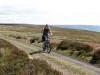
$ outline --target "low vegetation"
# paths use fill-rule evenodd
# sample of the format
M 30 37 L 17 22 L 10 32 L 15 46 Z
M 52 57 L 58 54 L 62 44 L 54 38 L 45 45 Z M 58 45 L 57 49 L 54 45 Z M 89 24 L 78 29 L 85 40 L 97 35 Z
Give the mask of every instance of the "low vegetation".
M 35 59 L 31 60 L 29 59 L 27 54 L 17 48 L 8 42 L 4 40 L 0 39 L 0 75 L 62 75 L 61 73 L 51 68 L 51 66 L 45 61 L 39 59 Z
M 51 44 L 53 50 L 57 52 L 61 53 L 65 55 L 74 57 L 75 58 L 76 57 L 88 62 L 94 64 L 100 64 L 100 50 L 97 50 L 93 51 L 93 48 L 88 45 L 82 43 L 70 41 L 68 40 L 64 40 L 59 44 L 53 44 L 55 43 Z
M 83 51 L 88 52 L 93 51 L 93 48 L 85 44 L 80 43 L 78 42 L 74 42 L 66 40 L 63 41 L 58 45 L 57 50 L 62 49 L 60 50 L 64 50 L 68 49 L 80 51 L 81 50 L 85 50 Z

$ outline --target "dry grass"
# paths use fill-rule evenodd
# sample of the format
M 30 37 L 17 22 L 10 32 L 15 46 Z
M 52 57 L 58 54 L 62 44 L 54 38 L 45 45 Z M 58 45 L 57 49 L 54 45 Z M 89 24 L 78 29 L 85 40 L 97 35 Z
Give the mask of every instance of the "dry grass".
M 61 73 L 51 68 L 51 66 L 45 61 L 37 59 L 30 60 L 28 57 L 28 55 L 24 52 L 15 47 L 15 46 L 4 40 L 0 39 L 0 75 L 41 75 L 39 74 L 44 75 L 62 75 Z

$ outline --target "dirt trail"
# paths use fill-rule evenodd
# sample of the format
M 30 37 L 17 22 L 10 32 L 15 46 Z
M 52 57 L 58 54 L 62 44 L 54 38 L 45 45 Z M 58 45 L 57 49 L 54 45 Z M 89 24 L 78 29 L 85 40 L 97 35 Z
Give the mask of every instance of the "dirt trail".
M 53 61 L 47 58 L 42 56 L 41 53 L 38 55 L 37 54 L 39 53 L 34 53 L 31 49 L 24 47 L 21 46 L 15 43 L 16 42 L 17 42 L 23 45 L 24 46 L 25 45 L 34 49 L 42 50 L 40 49 L 42 48 L 34 46 L 30 44 L 28 44 L 24 42 L 20 41 L 16 41 L 11 39 L 6 38 L 7 40 L 19 48 L 23 48 L 22 51 L 23 49 L 26 53 L 30 54 L 29 53 L 33 52 L 33 54 L 28 56 L 31 58 L 38 58 L 43 57 L 43 60 L 47 60 L 48 63 L 49 61 L 49 65 L 50 63 L 52 67 L 60 71 L 61 73 L 62 71 L 64 75 L 75 75 L 71 73 L 66 69 L 63 67 L 65 66 L 59 65 Z M 64 55 L 53 52 L 51 52 L 50 55 L 53 56 L 60 58 L 58 59 L 63 59 L 64 61 L 68 61 L 72 64 L 80 66 L 85 69 L 89 70 L 93 72 L 97 75 L 100 75 L 100 68 L 98 68 L 89 64 L 76 60 L 69 57 L 64 56 Z M 4 39 L 4 38 L 3 37 L 3 39 Z M 37 55 L 37 56 L 36 57 L 36 55 Z M 77 73 L 77 75 L 78 75 L 78 74 Z

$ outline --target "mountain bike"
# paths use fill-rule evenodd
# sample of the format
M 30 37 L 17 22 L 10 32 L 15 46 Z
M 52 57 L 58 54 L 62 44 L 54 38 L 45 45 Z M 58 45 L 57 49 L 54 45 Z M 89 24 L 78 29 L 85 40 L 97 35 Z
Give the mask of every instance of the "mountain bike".
M 45 38 L 45 40 L 43 44 L 43 51 L 47 51 L 49 54 L 51 51 L 51 46 L 49 38 L 50 39 L 48 36 L 44 36 Z

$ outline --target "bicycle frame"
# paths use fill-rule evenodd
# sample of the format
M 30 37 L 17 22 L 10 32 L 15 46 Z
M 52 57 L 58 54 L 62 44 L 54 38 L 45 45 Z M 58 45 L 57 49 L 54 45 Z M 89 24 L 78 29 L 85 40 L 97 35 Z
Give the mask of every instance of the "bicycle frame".
M 45 36 L 44 47 L 43 48 L 44 52 L 46 49 L 49 54 L 51 51 L 50 41 L 48 36 Z

